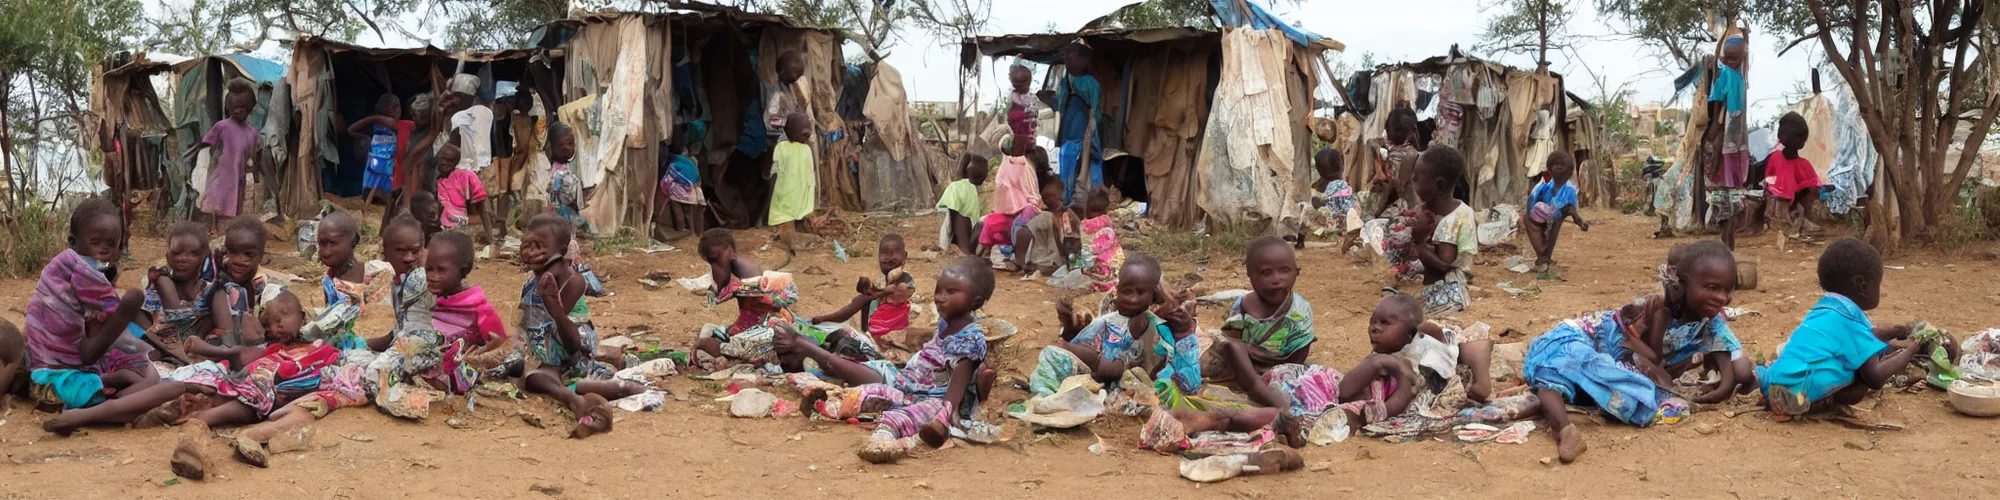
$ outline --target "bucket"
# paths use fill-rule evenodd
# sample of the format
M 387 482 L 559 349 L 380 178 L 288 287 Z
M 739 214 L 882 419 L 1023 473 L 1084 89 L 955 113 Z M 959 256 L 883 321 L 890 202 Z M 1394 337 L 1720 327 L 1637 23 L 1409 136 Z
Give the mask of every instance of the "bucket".
M 1737 269 L 1737 290 L 1753 290 L 1758 288 L 1758 263 L 1755 261 L 1746 261 L 1740 260 L 1736 263 Z

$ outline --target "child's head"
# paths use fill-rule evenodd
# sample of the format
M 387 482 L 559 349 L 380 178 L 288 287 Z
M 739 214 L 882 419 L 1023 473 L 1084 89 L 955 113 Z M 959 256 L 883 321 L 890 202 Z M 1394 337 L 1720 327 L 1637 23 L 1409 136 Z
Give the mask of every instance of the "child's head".
M 273 299 L 263 305 L 259 320 L 265 331 L 266 341 L 276 344 L 289 344 L 297 341 L 306 319 L 306 314 L 299 298 L 288 290 L 281 290 Z
M 327 268 L 329 273 L 344 271 L 346 266 L 353 264 L 355 248 L 361 238 L 358 223 L 350 214 L 344 211 L 334 211 L 321 219 L 317 225 L 317 244 L 320 263 Z
M 1119 271 L 1119 276 L 1115 289 L 1114 304 L 1120 314 L 1127 316 L 1138 316 L 1152 306 L 1163 302 L 1165 298 L 1160 287 L 1162 272 L 1158 260 L 1144 254 L 1134 253 L 1129 255 Z
M 1848 298 L 1864 311 L 1872 310 L 1879 306 L 1881 297 L 1880 286 L 1884 272 L 1882 257 L 1878 251 L 1859 240 L 1852 238 L 1843 238 L 1830 243 L 1820 257 L 1817 270 L 1819 283 L 1824 291 L 1839 294 Z
M 880 271 L 886 273 L 904 266 L 907 261 L 907 253 L 904 238 L 899 234 L 892 233 L 883 235 L 878 243 L 878 249 L 877 254 Z
M 1463 158 L 1457 150 L 1448 146 L 1436 146 L 1425 151 L 1419 156 L 1414 177 L 1415 189 L 1420 200 L 1426 203 L 1454 195 L 1464 177 L 1464 169 Z
M 425 235 L 421 224 L 409 215 L 403 215 L 393 219 L 382 229 L 382 256 L 392 267 L 396 275 L 405 275 L 422 263 L 425 244 Z
M 1040 195 L 1044 204 L 1044 208 L 1053 212 L 1063 206 L 1063 182 L 1059 177 L 1051 175 L 1041 178 L 1039 184 Z
M 441 211 L 441 204 L 435 193 L 427 189 L 418 189 L 412 196 L 409 209 L 409 215 L 422 225 L 425 234 L 434 234 L 442 230 Z
M 980 257 L 966 257 L 955 262 L 941 271 L 934 289 L 934 304 L 939 314 L 947 320 L 963 318 L 980 309 L 991 296 L 995 286 L 995 278 L 989 262 Z
M 106 265 L 115 264 L 119 259 L 123 227 L 119 209 L 112 201 L 94 197 L 79 204 L 70 215 L 68 240 L 71 249 L 81 256 L 88 257 Z
M 723 228 L 710 228 L 702 233 L 698 242 L 698 252 L 703 260 L 711 264 L 727 264 L 736 260 L 736 243 L 732 233 L 728 230 Z
M 1091 70 L 1092 49 L 1083 39 L 1079 39 L 1070 45 L 1064 55 L 1065 73 L 1071 76 L 1087 76 Z
M 1244 263 L 1254 294 L 1268 304 L 1278 304 L 1288 301 L 1299 272 L 1295 254 L 1290 244 L 1275 236 L 1264 236 L 1251 241 L 1246 248 Z
M 540 272 L 564 257 L 570 243 L 573 229 L 567 220 L 551 212 L 532 217 L 523 233 L 519 255 L 522 264 L 533 272 Z
M 245 122 L 255 104 L 255 86 L 249 79 L 238 77 L 229 80 L 226 87 L 227 91 L 225 98 L 225 113 L 229 119 L 240 124 Z
M 806 70 L 803 54 L 797 51 L 787 51 L 779 55 L 777 70 L 780 81 L 784 83 L 793 83 L 803 76 Z
M 802 144 L 810 143 L 812 128 L 813 124 L 810 117 L 800 112 L 787 113 L 784 130 L 788 141 Z
M 377 115 L 384 116 L 394 119 L 401 119 L 401 103 L 399 98 L 395 95 L 391 93 L 384 93 L 379 97 L 375 107 L 375 112 Z
M 1385 128 L 1387 139 L 1390 143 L 1396 145 L 1413 144 L 1417 138 L 1417 119 L 1415 111 L 1409 108 L 1400 107 L 1390 111 L 1386 119 Z
M 239 216 L 231 221 L 225 230 L 224 241 L 225 255 L 221 267 L 227 280 L 248 287 L 257 274 L 264 255 L 268 232 L 262 222 L 251 216 Z
M 1725 244 L 1715 240 L 1706 240 L 1687 245 L 1678 258 L 1670 263 L 1673 275 L 1671 280 L 1667 280 L 1665 290 L 1669 304 L 1678 306 L 1674 314 L 1684 319 L 1710 318 L 1720 314 L 1730 304 L 1737 281 L 1737 270 L 1733 253 Z
M 1031 71 L 1024 65 L 1016 63 L 1010 67 L 1008 78 L 1014 92 L 1027 92 L 1030 84 L 1031 76 Z
M 1093 218 L 1107 214 L 1110 206 L 1110 195 L 1108 190 L 1102 187 L 1099 187 L 1092 190 L 1087 197 L 1085 204 L 1086 216 Z
M 961 166 L 963 178 L 976 186 L 981 186 L 988 177 L 989 161 L 983 156 L 968 153 L 963 156 Z
M 1002 145 L 1006 155 L 1013 156 L 1026 156 L 1034 147 L 1034 134 L 1013 134 L 1008 136 L 1004 139 Z
M 1315 153 L 1313 161 L 1315 170 L 1321 179 L 1341 179 L 1343 168 L 1343 160 L 1338 150 L 1331 149 L 1321 149 Z
M 420 126 L 427 127 L 432 120 L 436 102 L 434 95 L 428 91 L 412 97 L 408 108 L 411 120 Z
M 1378 304 L 1371 316 L 1368 329 L 1369 339 L 1373 353 L 1392 354 L 1400 351 L 1412 341 L 1423 321 L 1423 308 L 1418 300 L 1412 295 L 1397 293 L 1383 298 Z
M 458 74 L 451 77 L 445 103 L 447 111 L 455 112 L 469 108 L 477 102 L 476 97 L 480 87 L 481 81 L 478 76 L 470 74 Z
M 1743 64 L 1747 61 L 1747 45 L 1746 40 L 1741 34 L 1731 36 L 1724 41 L 1721 58 L 1721 63 L 1740 72 L 1743 68 Z
M 474 267 L 474 245 L 470 237 L 463 233 L 455 232 L 447 232 L 439 235 L 431 241 L 425 265 L 427 290 L 432 294 L 441 296 L 457 292 L 463 288 L 463 281 Z
M 1039 175 L 1043 172 L 1051 171 L 1050 162 L 1047 150 L 1038 145 L 1033 145 L 1031 141 L 1027 148 L 1025 155 Z
M 440 147 L 435 155 L 435 163 L 440 176 L 447 174 L 452 170 L 456 169 L 461 159 L 461 152 L 456 142 L 459 134 L 452 133 L 450 139 Z
M 1568 182 L 1574 174 L 1575 162 L 1574 157 L 1568 152 L 1557 151 L 1550 154 L 1545 164 L 1550 180 L 1558 185 Z
M 547 152 L 549 160 L 553 162 L 566 163 L 573 159 L 575 151 L 575 140 L 573 132 L 568 126 L 558 122 L 553 121 L 548 124 L 546 142 L 548 148 Z
M 1788 112 L 1780 119 L 1777 132 L 1779 142 L 1787 153 L 1795 153 L 1803 148 L 1809 137 L 1810 130 L 1806 120 L 1796 112 Z
M 202 224 L 191 221 L 182 221 L 174 224 L 170 230 L 167 240 L 167 266 L 171 273 L 171 278 L 178 282 L 184 282 L 198 278 L 204 262 L 211 254 L 206 229 Z

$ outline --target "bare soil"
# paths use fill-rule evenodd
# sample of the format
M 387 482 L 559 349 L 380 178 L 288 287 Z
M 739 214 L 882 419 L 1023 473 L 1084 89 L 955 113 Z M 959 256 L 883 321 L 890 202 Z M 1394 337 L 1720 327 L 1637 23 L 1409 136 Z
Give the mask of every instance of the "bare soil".
M 1303 450 L 1308 469 L 1202 486 L 1178 478 L 1175 458 L 1133 448 L 1139 422 L 1110 416 L 1074 431 L 1037 434 L 993 412 L 1024 393 L 1004 388 L 985 407 L 991 421 L 1006 423 L 1011 440 L 1001 445 L 952 447 L 889 465 L 867 465 L 853 455 L 867 429 L 793 417 L 745 421 L 727 417 L 720 386 L 679 376 L 662 383 L 679 396 L 658 413 L 619 413 L 613 433 L 581 441 L 565 439 L 568 420 L 546 399 L 479 398 L 475 412 L 456 406 L 417 424 L 364 408 L 338 411 L 314 427 L 317 437 L 309 451 L 274 456 L 269 470 L 229 461 L 224 439 L 213 440 L 220 464 L 207 481 L 167 484 L 173 431 L 97 428 L 64 439 L 40 430 L 43 415 L 22 401 L 0 411 L 0 498 L 534 498 L 554 494 L 572 498 L 732 498 L 769 495 L 814 498 L 862 493 L 872 498 L 1127 497 L 1282 497 L 1311 496 L 1644 498 L 1989 498 L 2000 485 L 2000 427 L 1952 412 L 1941 392 L 1895 393 L 1862 404 L 1864 419 L 1907 425 L 1903 431 L 1863 431 L 1828 423 L 1772 423 L 1766 413 L 1701 412 L 1681 424 L 1642 429 L 1579 418 L 1591 450 L 1574 465 L 1553 465 L 1553 437 L 1539 429 L 1526 445 L 1468 445 L 1442 440 L 1399 444 L 1363 439 Z M 1482 289 L 1464 318 L 1492 323 L 1502 343 L 1523 342 L 1567 315 L 1615 306 L 1658 288 L 1652 272 L 1671 242 L 1648 239 L 1653 220 L 1591 210 L 1595 231 L 1563 234 L 1561 281 L 1539 281 L 1540 293 L 1516 299 L 1496 289 L 1499 281 L 1534 282 L 1499 267 L 1500 251 L 1481 256 L 1474 283 Z M 595 324 L 606 337 L 627 333 L 679 347 L 691 343 L 700 325 L 733 319 L 734 305 L 705 308 L 703 297 L 674 285 L 647 291 L 634 281 L 651 270 L 689 278 L 705 271 L 688 238 L 680 250 L 649 255 L 637 249 L 590 258 L 618 295 L 592 301 Z M 1871 314 L 1879 324 L 1924 319 L 1961 335 L 1993 326 L 2000 302 L 1999 265 L 1971 251 L 1922 251 L 1889 258 L 1883 306 Z M 1317 248 L 1300 255 L 1304 273 L 1296 289 L 1314 303 L 1320 338 L 1311 362 L 1349 366 L 1366 353 L 1364 323 L 1386 281 L 1381 270 Z M 1774 236 L 1742 239 L 1741 258 L 1759 263 L 1762 288 L 1737 292 L 1733 305 L 1759 312 L 1732 325 L 1750 351 L 1768 356 L 1818 297 L 1814 268 L 1820 245 L 1778 250 Z M 843 264 L 825 246 L 792 264 L 804 296 L 796 308 L 805 315 L 829 310 L 851 298 L 853 278 L 874 271 L 874 237 L 887 230 L 909 234 L 912 248 L 922 248 L 935 232 L 935 218 L 858 221 L 839 241 L 857 256 Z M 1052 288 L 1004 277 L 985 312 L 1019 325 L 1023 333 L 993 349 L 992 361 L 1004 380 L 1027 377 L 1038 349 L 1055 337 Z M 1200 275 L 1202 291 L 1246 287 L 1239 255 L 1166 258 L 1167 276 Z M 511 320 L 524 274 L 508 262 L 482 261 L 472 276 Z M 19 323 L 33 280 L 0 280 L 0 316 Z M 159 239 L 138 239 L 121 285 L 134 286 L 163 250 Z M 291 245 L 273 242 L 270 269 L 315 278 L 319 265 L 288 255 Z M 925 292 L 944 260 L 913 259 L 911 266 Z M 363 331 L 382 332 L 393 322 L 385 309 L 374 309 L 362 323 Z M 738 232 L 743 248 L 756 248 L 769 232 Z M 1200 319 L 1211 325 L 1224 311 L 1203 307 Z M 523 412 L 549 423 L 546 429 L 524 423 Z M 780 256 L 761 251 L 752 255 L 771 266 Z M 1101 457 L 1086 450 L 1100 438 L 1106 443 Z

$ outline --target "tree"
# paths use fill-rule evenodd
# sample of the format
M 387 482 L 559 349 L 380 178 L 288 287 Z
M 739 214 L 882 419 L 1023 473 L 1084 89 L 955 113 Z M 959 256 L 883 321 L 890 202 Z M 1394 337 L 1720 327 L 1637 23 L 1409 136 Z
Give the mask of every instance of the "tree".
M 1599 18 L 1622 21 L 1623 28 L 1620 33 L 1647 46 L 1672 59 L 1681 68 L 1692 67 L 1717 41 L 1708 29 L 1711 14 L 1719 12 L 1735 12 L 1741 9 L 1742 0 L 1595 0 Z
M 11 210 L 32 198 L 41 187 L 39 169 L 23 163 L 24 155 L 41 155 L 61 149 L 49 147 L 45 141 L 67 141 L 73 145 L 86 129 L 89 117 L 84 103 L 88 95 L 92 67 L 116 47 L 126 44 L 136 35 L 140 8 L 136 0 L 0 0 L 0 36 L 0 168 L 4 170 L 10 188 L 0 200 L 0 210 Z M 81 149 L 75 150 L 81 161 Z
M 1880 155 L 1879 196 L 1867 206 L 1870 237 L 1877 245 L 1892 249 L 1912 240 L 1939 241 L 1941 225 L 1957 198 L 1987 134 L 1971 133 L 1962 145 L 1964 153 L 1953 166 L 1943 164 L 1963 119 L 1971 118 L 1971 131 L 1989 130 L 2000 113 L 2000 80 L 1994 72 L 2000 61 L 1990 50 L 2000 42 L 2000 11 L 1987 0 L 1857 0 L 1852 3 L 1806 0 L 1803 8 L 1774 0 L 1759 0 L 1749 13 L 1786 37 L 1817 39 L 1831 65 L 1852 91 L 1876 152 Z
M 1505 11 L 1489 20 L 1482 31 L 1480 49 L 1488 52 L 1531 54 L 1535 56 L 1539 71 L 1545 71 L 1549 65 L 1548 54 L 1551 50 L 1562 50 L 1573 45 L 1573 37 L 1568 28 L 1572 15 L 1561 0 L 1502 0 L 1500 4 L 1490 5 L 1485 8 L 1503 7 Z
M 441 0 L 436 7 L 450 17 L 455 17 L 446 31 L 445 47 L 453 49 L 500 49 L 526 46 L 530 42 L 529 37 L 535 27 L 565 18 L 571 3 L 565 0 L 505 0 L 497 1 Z M 592 2 L 579 2 L 581 8 L 590 9 Z

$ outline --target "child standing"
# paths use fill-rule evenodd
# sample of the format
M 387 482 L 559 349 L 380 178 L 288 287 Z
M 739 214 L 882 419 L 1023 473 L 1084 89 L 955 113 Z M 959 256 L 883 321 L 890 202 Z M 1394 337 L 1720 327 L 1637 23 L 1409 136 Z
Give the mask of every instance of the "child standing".
M 677 230 L 699 232 L 703 230 L 707 220 L 706 210 L 707 202 L 701 186 L 701 177 L 698 165 L 694 159 L 686 155 L 679 144 L 671 144 L 667 147 L 668 155 L 667 175 L 662 179 L 662 194 L 669 198 L 666 204 L 668 225 Z
M 1419 202 L 1413 184 L 1415 164 L 1420 154 L 1414 145 L 1418 139 L 1417 121 L 1414 110 L 1407 108 L 1398 108 L 1390 111 L 1385 122 L 1385 138 L 1371 141 L 1379 160 L 1376 168 L 1370 177 L 1369 194 L 1363 204 L 1364 214 L 1370 218 L 1378 218 L 1401 212 L 1408 207 Z
M 1745 114 L 1747 98 L 1747 80 L 1745 73 L 1747 62 L 1747 39 L 1742 32 L 1733 32 L 1723 41 L 1717 73 L 1708 97 L 1708 115 L 1710 119 L 1703 141 L 1703 157 L 1710 183 L 1706 200 L 1710 205 L 1710 222 L 1720 225 L 1724 244 L 1733 250 L 1735 246 L 1735 217 L 1743 201 L 1741 189 L 1745 184 L 1750 164 L 1747 125 Z
M 186 152 L 184 161 L 192 161 L 196 153 L 205 148 L 215 147 L 218 153 L 199 202 L 199 210 L 208 216 L 210 233 L 217 232 L 224 221 L 236 217 L 243 200 L 243 184 L 259 145 L 260 133 L 246 122 L 255 103 L 255 89 L 250 81 L 240 77 L 229 80 L 224 101 L 226 118 L 215 123 L 204 138 Z
M 104 405 L 102 410 L 86 413 L 67 412 L 43 423 L 46 430 L 63 434 L 90 423 L 125 423 L 151 408 L 140 405 L 114 405 L 126 392 L 157 382 L 158 377 L 141 346 L 125 332 L 145 299 L 142 292 L 136 289 L 121 293 L 114 287 L 122 235 L 119 208 L 106 200 L 94 198 L 79 205 L 71 214 L 68 231 L 71 246 L 55 256 L 41 273 L 25 312 L 24 338 L 32 383 L 30 394 L 43 408 L 72 410 Z
M 1551 273 L 1555 264 L 1553 253 L 1563 220 L 1568 219 L 1573 220 L 1580 230 L 1589 231 L 1589 223 L 1583 220 L 1577 210 L 1577 190 L 1570 181 L 1574 170 L 1574 159 L 1569 153 L 1559 151 L 1551 154 L 1547 161 L 1547 176 L 1531 190 L 1527 211 L 1524 215 L 1522 225 L 1537 256 L 1537 260 L 1532 271 L 1538 273 Z
M 581 214 L 583 187 L 581 179 L 569 166 L 575 151 L 575 140 L 573 130 L 560 122 L 553 122 L 547 129 L 547 153 L 550 164 L 549 186 L 547 186 L 548 198 L 555 213 L 583 232 L 589 234 L 590 221 Z
M 1857 239 L 1845 238 L 1830 243 L 1818 262 L 1818 280 L 1825 293 L 1786 342 L 1776 360 L 1758 371 L 1774 420 L 1786 421 L 1832 405 L 1856 405 L 1871 392 L 1882 388 L 1892 376 L 1903 372 L 1919 349 L 1890 342 L 1907 339 L 1913 329 L 1909 325 L 1875 326 L 1865 313 L 1879 306 L 1883 266 L 1879 252 Z
M 979 187 L 987 180 L 988 162 L 984 157 L 967 153 L 962 159 L 961 168 L 962 178 L 948 184 L 935 206 L 945 211 L 939 242 L 941 247 L 958 249 L 963 255 L 970 256 L 977 255 L 978 236 L 976 223 L 985 213 L 979 194 Z
M 900 370 L 886 361 L 857 362 L 834 354 L 802 339 L 787 328 L 773 339 L 778 352 L 795 353 L 816 362 L 828 375 L 856 386 L 855 391 L 884 393 L 896 408 L 883 412 L 871 437 L 857 455 L 872 463 L 891 462 L 909 454 L 919 438 L 935 447 L 943 444 L 954 429 L 972 432 L 992 431 L 973 419 L 977 405 L 990 390 L 992 371 L 979 369 L 987 355 L 986 329 L 976 321 L 976 312 L 988 301 L 994 288 L 994 276 L 988 263 L 976 258 L 964 258 L 950 265 L 938 276 L 933 298 L 940 316 L 937 334 Z
M 786 139 L 774 149 L 772 167 L 766 178 L 772 180 L 773 190 L 769 207 L 768 218 L 771 225 L 777 228 L 778 238 L 790 255 L 796 255 L 793 226 L 812 214 L 816 210 L 817 182 L 811 141 L 812 124 L 805 114 L 794 112 L 789 115 L 784 124 Z
M 1773 222 L 1787 223 L 1786 233 L 1788 237 L 1803 237 L 1808 215 L 1822 185 L 1814 167 L 1809 160 L 1798 154 L 1805 144 L 1809 136 L 1809 128 L 1804 118 L 1796 113 L 1788 113 L 1780 119 L 1777 135 L 1782 148 L 1769 156 L 1766 161 L 1766 185 L 1771 207 L 1769 211 Z
M 885 234 L 878 242 L 878 267 L 881 274 L 879 281 L 865 277 L 857 281 L 857 294 L 850 303 L 834 312 L 812 318 L 813 324 L 845 322 L 857 313 L 861 314 L 861 322 L 877 345 L 896 345 L 896 338 L 891 334 L 902 333 L 911 328 L 911 308 L 910 299 L 914 293 L 914 277 L 903 269 L 907 261 L 906 243 L 900 234 Z
M 366 168 L 363 180 L 363 187 L 366 192 L 364 202 L 372 205 L 378 194 L 386 200 L 394 187 L 393 178 L 398 175 L 395 166 L 398 156 L 401 103 L 394 94 L 385 93 L 380 96 L 375 107 L 376 114 L 353 122 L 347 130 L 348 134 L 354 138 L 367 140 Z
M 1470 206 L 1452 195 L 1464 180 L 1463 159 L 1456 150 L 1447 146 L 1436 146 L 1418 156 L 1412 181 L 1421 207 L 1392 221 L 1385 252 L 1392 269 L 1402 281 L 1421 276 L 1424 286 L 1419 296 L 1424 303 L 1427 315 L 1439 315 L 1462 311 L 1469 305 L 1468 270 L 1478 250 L 1476 218 Z
M 1087 195 L 1092 189 L 1103 185 L 1101 139 L 1097 133 L 1101 115 L 1099 82 L 1092 74 L 1092 48 L 1080 37 L 1064 55 L 1064 68 L 1066 75 L 1059 84 L 1055 93 L 1053 105 L 1060 110 L 1060 122 L 1057 140 L 1060 148 L 1057 169 L 1063 181 L 1065 204 L 1074 204 L 1076 196 Z M 1088 182 L 1080 188 L 1079 182 Z
M 566 406 L 578 419 L 570 437 L 581 438 L 611 431 L 612 423 L 608 401 L 643 392 L 643 388 L 625 382 L 613 380 L 610 366 L 592 359 L 598 340 L 584 296 L 583 276 L 562 254 L 572 235 L 568 223 L 559 217 L 546 214 L 533 217 L 524 233 L 519 259 L 531 277 L 524 283 L 520 302 L 523 344 L 516 353 L 524 373 L 518 383 L 524 391 L 551 396 Z M 514 372 L 511 359 L 507 371 Z M 565 380 L 579 380 L 571 385 Z

